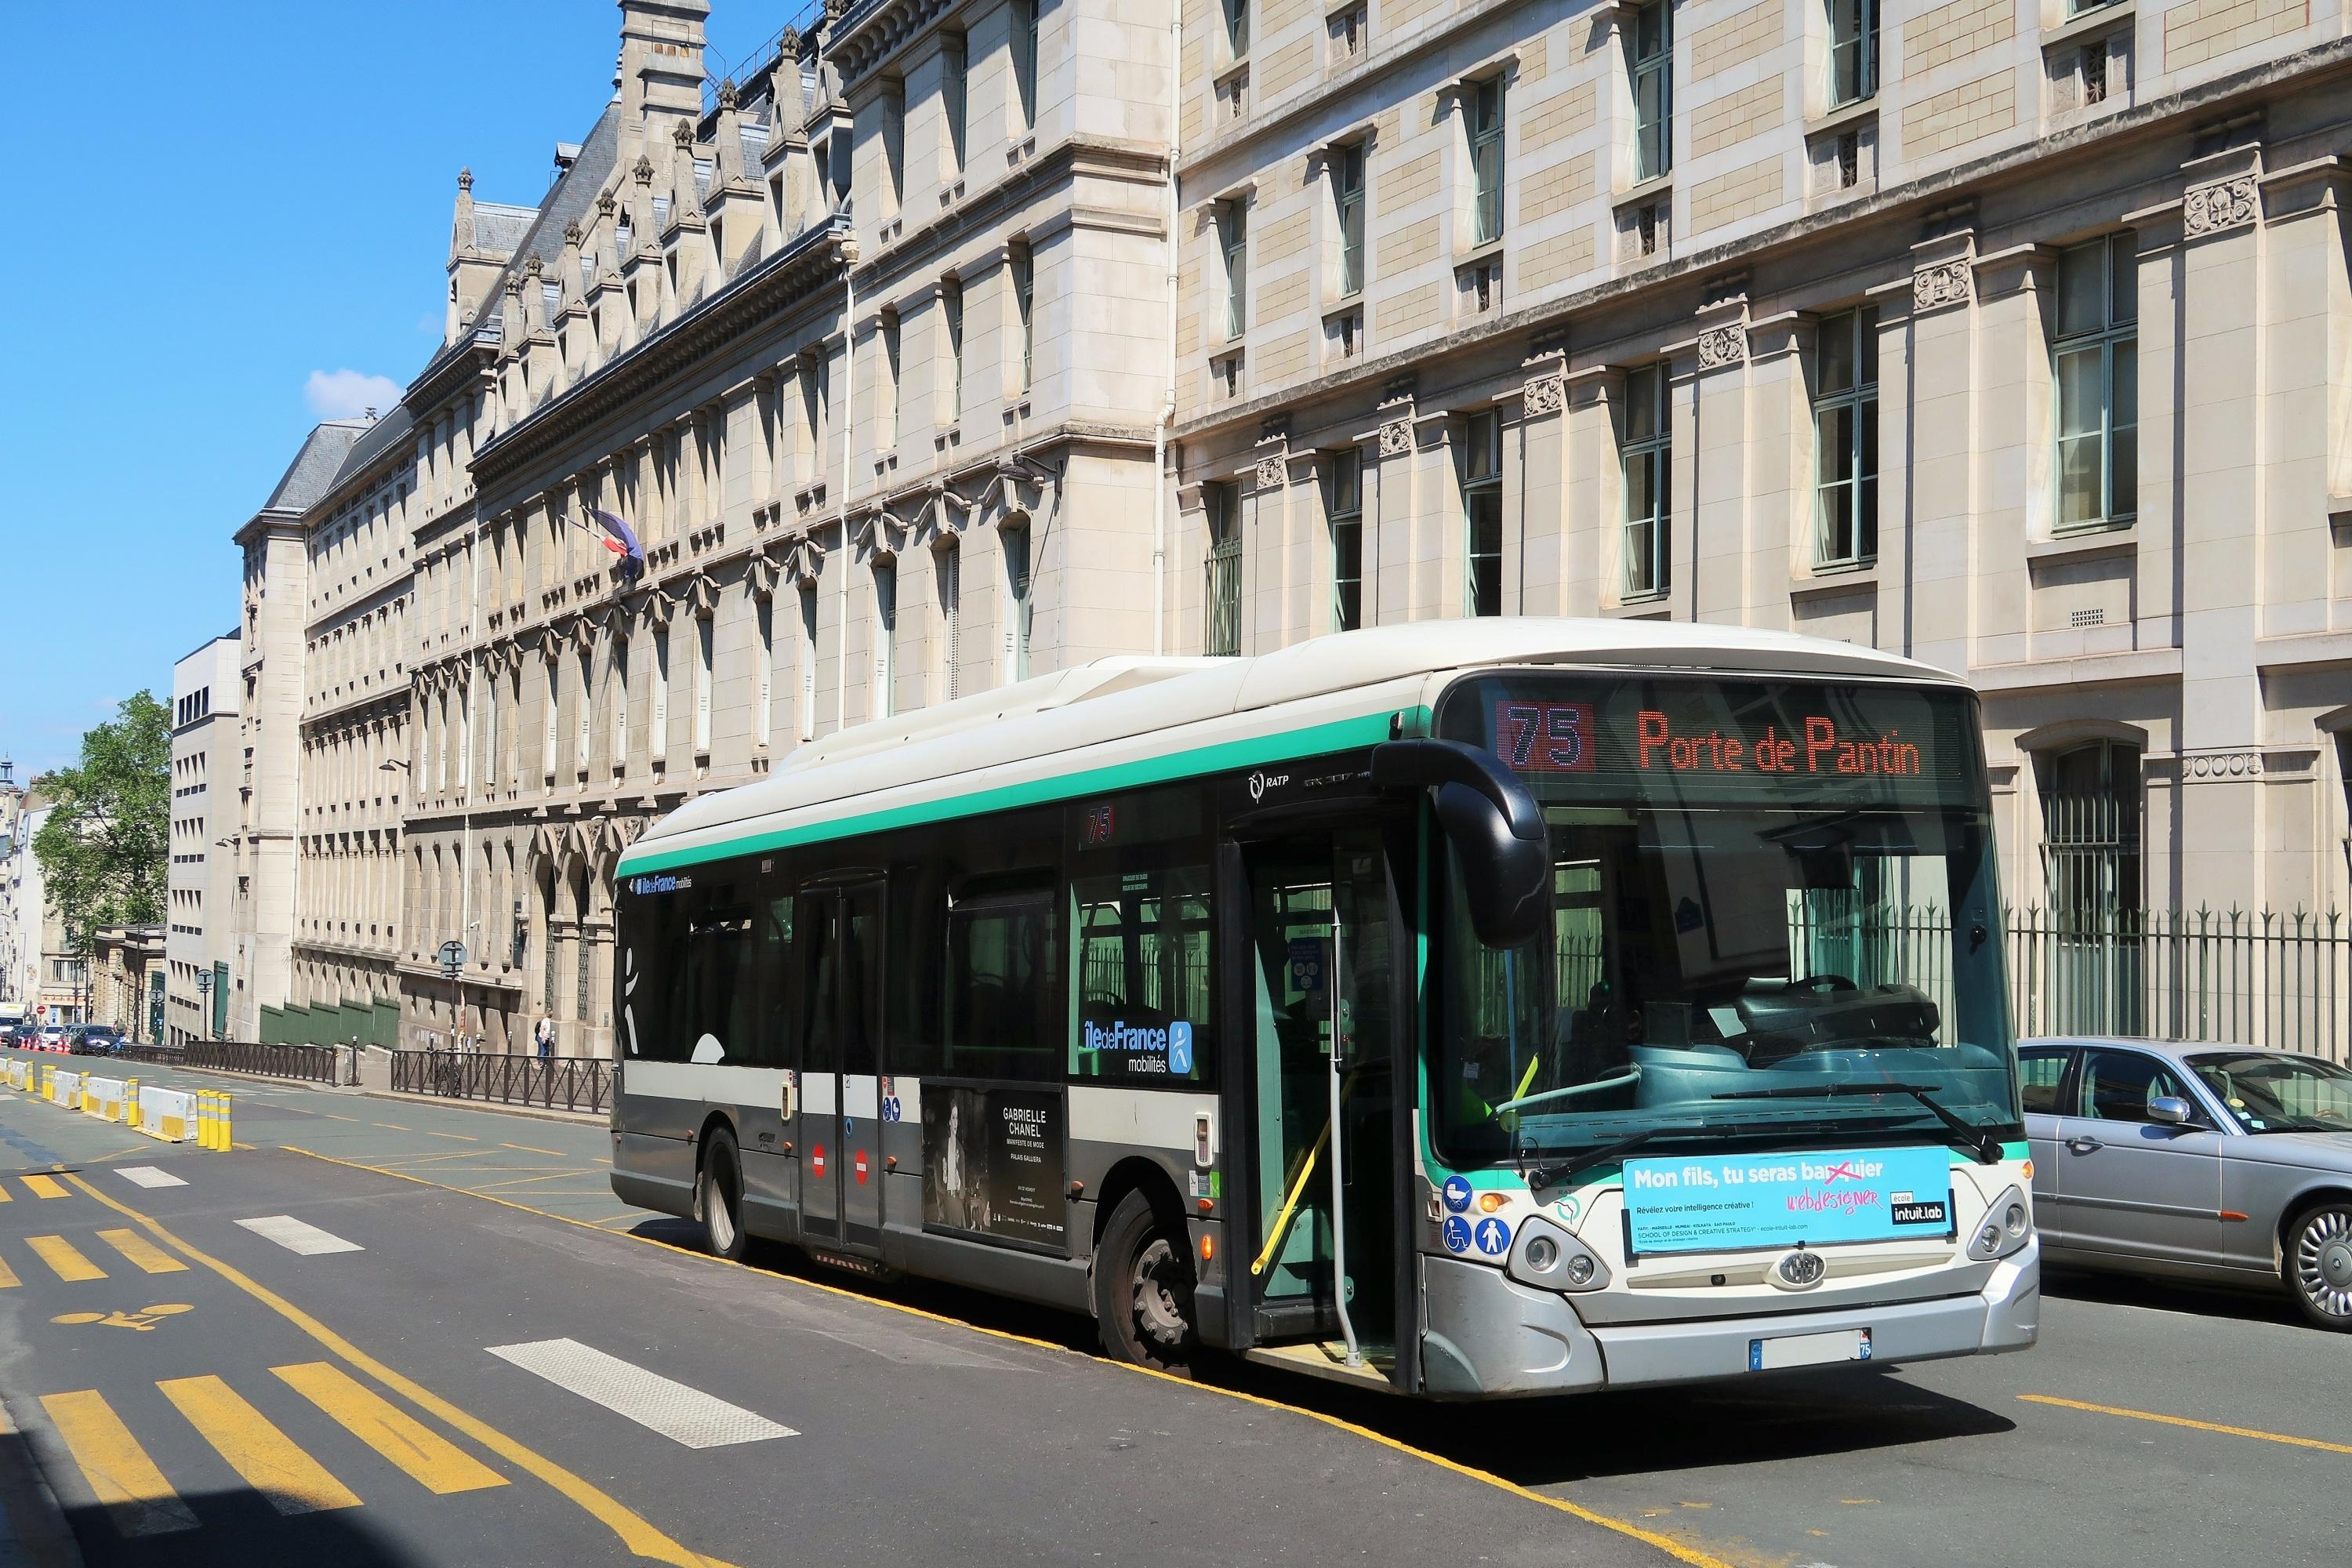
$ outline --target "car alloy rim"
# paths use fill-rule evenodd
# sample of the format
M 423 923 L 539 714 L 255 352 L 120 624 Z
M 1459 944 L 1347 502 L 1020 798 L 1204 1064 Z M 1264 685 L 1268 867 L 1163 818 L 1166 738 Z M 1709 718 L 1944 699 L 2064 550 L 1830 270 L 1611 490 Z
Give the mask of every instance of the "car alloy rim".
M 2312 1216 L 2299 1231 L 2296 1250 L 2297 1281 L 2306 1300 L 2318 1310 L 2331 1317 L 2352 1318 L 2352 1210 L 2328 1209 Z

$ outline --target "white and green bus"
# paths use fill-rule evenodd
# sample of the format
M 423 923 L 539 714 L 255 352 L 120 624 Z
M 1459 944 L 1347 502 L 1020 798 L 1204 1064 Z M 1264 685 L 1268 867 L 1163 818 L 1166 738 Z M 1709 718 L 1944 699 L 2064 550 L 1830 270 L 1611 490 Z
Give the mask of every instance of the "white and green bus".
M 697 1219 L 721 1255 L 769 1237 L 842 1268 L 940 1279 L 1093 1314 L 1112 1353 L 1180 1369 L 1203 1346 L 1416 1394 L 1517 1394 L 2023 1349 L 2036 1338 L 2039 1256 L 2003 981 L 1992 832 L 1973 694 L 1938 670 L 1845 644 L 1686 624 L 1485 618 L 1332 635 L 1255 658 L 1106 660 L 804 744 L 766 780 L 688 804 L 619 862 L 614 1189 L 626 1202 Z

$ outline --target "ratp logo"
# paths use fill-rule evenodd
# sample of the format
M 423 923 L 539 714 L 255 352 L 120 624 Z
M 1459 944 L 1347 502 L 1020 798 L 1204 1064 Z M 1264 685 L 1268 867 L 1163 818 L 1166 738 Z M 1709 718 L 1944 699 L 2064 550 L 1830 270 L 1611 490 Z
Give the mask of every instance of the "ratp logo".
M 1289 775 L 1286 773 L 1269 775 L 1260 771 L 1254 770 L 1247 779 L 1248 793 L 1254 803 L 1262 801 L 1267 791 L 1289 784 Z

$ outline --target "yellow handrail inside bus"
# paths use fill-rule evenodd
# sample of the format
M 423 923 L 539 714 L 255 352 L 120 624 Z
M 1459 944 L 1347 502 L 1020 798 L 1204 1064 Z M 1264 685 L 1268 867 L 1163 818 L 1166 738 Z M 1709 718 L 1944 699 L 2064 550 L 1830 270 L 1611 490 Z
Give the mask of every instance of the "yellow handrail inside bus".
M 1324 1126 L 1304 1159 L 1270 1229 L 1269 1238 L 1249 1271 L 1253 1277 L 1262 1275 L 1280 1246 L 1331 1131 L 1331 1124 L 1328 1116 Z M 1341 1099 L 1343 1105 L 1351 1091 L 1355 1075 L 1351 1072 L 1341 1082 Z

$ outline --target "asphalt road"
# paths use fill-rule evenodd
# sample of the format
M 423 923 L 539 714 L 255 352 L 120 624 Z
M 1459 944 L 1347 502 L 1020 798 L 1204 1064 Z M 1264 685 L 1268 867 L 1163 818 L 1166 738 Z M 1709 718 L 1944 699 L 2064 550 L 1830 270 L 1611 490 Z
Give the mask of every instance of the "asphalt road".
M 685 1226 L 618 1205 L 606 1186 L 603 1127 L 288 1086 L 237 1085 L 237 1152 L 166 1146 L 40 1102 L 0 1098 L 0 1503 L 19 1562 L 70 1561 L 42 1550 L 43 1485 L 91 1564 L 811 1563 L 892 1555 L 959 1563 L 1463 1563 L 1931 1568 L 2043 1560 L 2077 1565 L 2221 1558 L 2278 1568 L 2346 1561 L 2337 1499 L 2352 1475 L 2352 1342 L 2301 1328 L 2280 1302 L 2098 1280 L 2051 1280 L 2041 1349 L 2017 1356 L 1527 1404 L 1446 1406 L 1391 1400 L 1234 1364 L 1191 1386 L 1100 1362 L 1085 1321 L 934 1285 L 873 1286 L 809 1269 L 779 1249 L 746 1269 L 693 1255 Z

